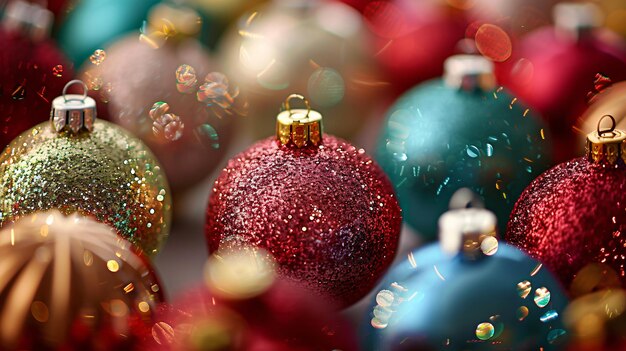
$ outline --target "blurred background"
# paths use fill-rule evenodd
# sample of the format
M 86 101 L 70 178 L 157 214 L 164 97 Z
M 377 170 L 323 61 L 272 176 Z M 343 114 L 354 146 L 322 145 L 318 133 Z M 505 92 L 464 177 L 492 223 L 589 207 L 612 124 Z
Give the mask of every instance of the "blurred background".
M 530 178 L 509 190 L 515 195 L 504 207 L 504 227 L 511 206 L 529 181 L 551 166 L 583 154 L 585 134 L 595 129 L 601 115 L 612 113 L 618 125 L 626 125 L 625 81 L 626 77 L 626 0 L 599 0 L 575 3 L 581 6 L 560 6 L 556 0 L 188 0 L 172 1 L 142 0 L 0 0 L 3 27 L 0 36 L 0 142 L 4 148 L 16 135 L 49 118 L 49 101 L 60 94 L 65 83 L 75 78 L 84 80 L 98 105 L 98 117 L 125 127 L 149 146 L 165 169 L 173 194 L 172 233 L 154 262 L 170 297 L 199 284 L 208 255 L 204 229 L 207 203 L 215 180 L 228 160 L 258 140 L 274 135 L 276 116 L 288 94 L 303 94 L 323 116 L 325 133 L 339 136 L 374 156 L 377 147 L 392 152 L 391 157 L 379 152 L 379 163 L 404 153 L 393 148 L 394 138 L 402 138 L 408 127 L 397 112 L 411 88 L 425 89 L 436 102 L 439 96 L 435 88 L 419 85 L 444 76 L 444 63 L 451 55 L 478 55 L 487 60 L 503 104 L 500 111 L 503 121 L 514 113 L 535 121 L 533 135 L 546 141 L 533 155 L 541 155 L 527 172 Z M 409 251 L 435 236 L 417 220 L 403 226 L 398 259 L 404 259 Z M 447 115 L 471 115 L 489 110 L 488 101 L 472 110 L 458 111 L 455 104 L 434 113 L 432 118 L 446 121 Z M 492 144 L 464 146 L 465 157 L 486 153 Z M 362 315 L 363 303 L 346 310 L 347 315 Z M 487 182 L 516 182 L 505 174 Z M 405 222 L 412 222 L 413 212 L 404 208 Z M 168 112 L 167 118 L 154 117 L 153 110 Z M 455 77 L 454 67 L 447 67 L 446 77 Z M 449 133 L 440 126 L 429 133 Z M 482 127 L 473 123 L 464 127 L 469 130 Z M 462 117 L 449 123 L 464 124 Z M 504 193 L 496 184 L 498 199 Z M 536 145 L 541 141 L 519 141 Z M 514 160 L 527 155 L 511 155 Z

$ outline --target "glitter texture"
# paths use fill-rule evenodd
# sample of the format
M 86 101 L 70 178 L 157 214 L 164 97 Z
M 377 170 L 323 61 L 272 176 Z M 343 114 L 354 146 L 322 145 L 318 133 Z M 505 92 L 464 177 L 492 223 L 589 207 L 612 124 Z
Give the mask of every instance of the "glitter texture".
M 0 277 L 0 324 L 4 327 L 0 331 L 0 350 L 93 350 L 97 349 L 116 350 L 129 350 L 148 334 L 155 317 L 157 305 L 164 301 L 159 281 L 147 260 L 133 245 L 118 236 L 110 226 L 75 214 L 67 218 L 56 210 L 28 215 L 0 231 L 0 253 L 2 260 L 3 273 Z M 109 267 L 109 262 L 116 262 L 118 269 L 113 272 Z
M 578 158 L 554 167 L 532 182 L 522 195 L 513 210 L 507 231 L 506 239 L 541 261 L 557 274 L 567 288 L 578 271 L 591 262 L 606 263 L 617 272 L 623 284 L 626 283 L 624 264 L 626 263 L 626 241 L 623 234 L 626 228 L 626 169 L 623 164 L 613 167 L 590 163 L 585 158 Z
M 361 150 L 336 137 L 325 135 L 321 146 L 298 149 L 287 146 L 280 146 L 274 137 L 262 140 L 243 153 L 231 159 L 215 183 L 207 212 L 206 234 L 210 252 L 227 245 L 244 243 L 261 247 L 273 254 L 280 266 L 279 274 L 304 284 L 309 288 L 322 294 L 341 307 L 350 305 L 368 293 L 392 261 L 397 248 L 401 222 L 401 213 L 392 186 L 380 168 Z
M 390 110 L 378 141 L 377 160 L 395 185 L 406 220 L 427 240 L 435 239 L 437 231 L 437 218 L 447 210 L 450 198 L 460 188 L 467 187 L 480 196 L 487 208 L 497 215 L 500 232 L 504 232 L 505 225 L 516 200 L 530 182 L 550 166 L 550 141 L 544 138 L 543 125 L 537 117 L 527 111 L 527 107 L 502 88 L 466 91 L 450 87 L 439 79 L 422 84 L 404 94 Z
M 104 121 L 95 121 L 93 132 L 82 132 L 76 135 L 66 132 L 58 134 L 53 131 L 49 122 L 43 123 L 26 132 L 12 142 L 0 156 L 0 179 L 3 185 L 0 189 L 0 223 L 5 224 L 25 214 L 57 207 L 66 214 L 77 212 L 93 216 L 117 229 L 119 234 L 151 255 L 155 255 L 169 233 L 171 210 L 171 200 L 166 178 L 158 162 L 146 146 L 121 128 Z

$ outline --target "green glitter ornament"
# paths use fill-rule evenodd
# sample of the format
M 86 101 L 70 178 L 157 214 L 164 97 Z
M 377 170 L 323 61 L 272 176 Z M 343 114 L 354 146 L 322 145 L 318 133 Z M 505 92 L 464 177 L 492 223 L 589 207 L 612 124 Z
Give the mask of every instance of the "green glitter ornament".
M 457 189 L 464 187 L 470 188 L 484 200 L 487 208 L 496 213 L 502 233 L 508 220 L 510 212 L 520 194 L 531 181 L 551 165 L 549 134 L 545 126 L 519 101 L 502 88 L 496 88 L 492 63 L 479 56 L 460 55 L 446 60 L 444 77 L 424 83 L 403 95 L 389 111 L 377 148 L 377 159 L 394 184 L 407 222 L 411 225 L 427 240 L 435 238 L 436 230 L 436 219 L 448 209 L 448 200 Z
M 149 255 L 156 254 L 168 235 L 170 227 L 171 207 L 171 197 L 166 177 L 154 155 L 141 141 L 114 124 L 95 120 L 96 102 L 85 95 L 69 95 L 64 93 L 69 85 L 79 82 L 87 89 L 81 81 L 71 81 L 65 87 L 63 96 L 56 98 L 52 103 L 51 121 L 40 124 L 25 132 L 10 143 L 0 156 L 0 226 L 33 212 L 57 209 L 68 215 L 74 212 L 93 217 L 116 228 L 118 233 Z

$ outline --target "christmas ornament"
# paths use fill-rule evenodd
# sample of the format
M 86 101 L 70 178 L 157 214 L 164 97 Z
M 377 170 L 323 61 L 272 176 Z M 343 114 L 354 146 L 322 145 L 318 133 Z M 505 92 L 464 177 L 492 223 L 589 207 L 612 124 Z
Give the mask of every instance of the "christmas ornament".
M 219 61 L 230 78 L 239 83 L 242 90 L 248 98 L 251 110 L 255 111 L 255 115 L 247 124 L 255 138 L 261 138 L 273 132 L 272 128 L 277 106 L 281 103 L 288 91 L 304 92 L 324 115 L 326 126 L 338 136 L 350 139 L 355 137 L 367 120 L 375 115 L 375 110 L 385 103 L 389 85 L 382 80 L 368 47 L 370 38 L 358 13 L 346 5 L 333 1 L 324 0 L 314 2 L 303 0 L 288 1 L 273 1 L 262 7 L 257 7 L 252 14 L 241 18 L 237 27 L 230 30 L 225 36 L 219 48 Z
M 498 242 L 495 236 L 496 226 L 496 216 L 487 210 L 472 208 L 448 211 L 439 220 L 441 243 L 431 244 L 408 255 L 408 259 L 392 269 L 376 296 L 374 306 L 368 317 L 365 347 L 372 350 L 452 349 L 457 350 L 510 350 L 555 349 L 567 335 L 560 315 L 567 301 L 558 283 L 540 263 L 530 258 L 514 247 Z
M 373 35 L 373 54 L 384 70 L 386 80 L 390 82 L 390 87 L 395 93 L 400 94 L 416 84 L 440 76 L 443 72 L 443 64 L 446 58 L 459 52 L 459 42 L 464 39 L 467 24 L 464 13 L 456 8 L 458 1 L 422 1 L 418 2 L 409 0 L 375 1 L 343 0 L 361 11 L 368 27 Z
M 63 50 L 76 65 L 80 65 L 97 49 L 101 49 L 127 33 L 134 31 L 141 27 L 142 23 L 151 7 L 160 1 L 156 0 L 141 0 L 129 2 L 124 0 L 114 0 L 110 1 L 98 0 L 81 0 L 72 8 L 64 19 L 57 33 L 57 38 Z
M 156 311 L 156 305 L 164 300 L 159 282 L 147 259 L 127 241 L 119 237 L 111 227 L 76 214 L 66 217 L 56 210 L 45 212 L 37 212 L 24 217 L 0 231 L 0 251 L 3 269 L 0 280 L 0 347 L 4 350 L 132 350 L 139 340 L 147 337 Z
M 590 105 L 587 109 L 577 121 L 574 129 L 578 131 L 586 131 L 593 130 L 597 125 L 598 120 L 604 115 L 609 115 L 613 116 L 616 122 L 616 128 L 621 129 L 626 129 L 626 81 L 613 83 L 609 77 L 598 77 L 598 84 L 600 87 L 599 92 L 590 94 Z M 580 145 L 578 149 L 582 152 L 586 137 L 582 133 L 578 133 L 578 139 Z M 606 86 L 602 86 L 605 81 Z
M 190 350 L 240 350 L 244 351 L 261 350 L 287 351 L 296 350 L 357 350 L 354 332 L 347 322 L 322 301 L 312 296 L 303 288 L 275 278 L 275 273 L 269 256 L 262 250 L 249 248 L 249 250 L 225 253 L 211 258 L 206 268 L 207 287 L 197 288 L 182 295 L 173 306 L 160 315 L 152 329 L 152 337 L 145 345 L 145 350 Z
M 105 121 L 95 120 L 95 101 L 87 96 L 85 87 L 84 95 L 63 94 L 52 101 L 51 122 L 42 123 L 25 132 L 11 143 L 0 156 L 0 179 L 3 185 L 0 189 L 0 220 L 3 225 L 28 213 L 55 208 L 67 214 L 75 212 L 92 215 L 117 229 L 119 234 L 151 255 L 156 254 L 169 233 L 171 210 L 171 197 L 166 179 L 157 160 L 145 145 L 122 129 Z M 79 81 L 71 81 L 66 88 L 75 83 L 83 83 Z
M 0 31 L 0 44 L 3 48 L 0 53 L 0 149 L 4 148 L 8 143 L 25 130 L 47 119 L 51 99 L 60 94 L 64 86 L 73 76 L 72 67 L 61 52 L 57 48 L 54 42 L 47 38 L 53 18 L 52 14 L 40 6 L 22 1 L 10 1 L 4 12 L 2 21 L 3 27 Z M 35 24 L 33 19 L 37 19 Z
M 606 264 L 616 271 L 623 285 L 626 281 L 625 276 L 624 260 L 625 248 L 622 233 L 626 228 L 626 212 L 623 207 L 626 201 L 621 190 L 626 188 L 626 172 L 622 154 L 626 132 L 615 129 L 615 120 L 608 116 L 613 123 L 612 128 L 602 129 L 599 120 L 597 130 L 587 135 L 587 153 L 585 157 L 580 157 L 558 165 L 543 174 L 531 183 L 518 200 L 512 213 L 508 226 L 506 239 L 513 244 L 518 246 L 544 263 L 556 273 L 566 287 L 570 287 L 571 282 L 579 271 L 588 264 L 596 262 Z
M 201 85 L 211 66 L 209 57 L 199 43 L 190 36 L 198 31 L 197 19 L 187 10 L 175 9 L 161 4 L 151 11 L 147 27 L 141 35 L 140 41 L 135 34 L 124 38 L 105 50 L 107 57 L 97 64 L 88 63 L 83 69 L 82 76 L 88 84 L 94 98 L 104 99 L 105 111 L 112 121 L 123 126 L 141 138 L 155 154 L 163 166 L 174 191 L 181 191 L 199 182 L 217 167 L 230 143 L 234 129 L 234 116 L 217 114 L 212 106 L 213 100 L 198 102 L 193 90 L 178 92 L 179 78 L 188 78 L 191 72 L 178 71 L 181 64 L 193 68 L 193 76 Z M 171 115 L 155 119 L 149 113 L 156 102 L 165 102 L 178 119 Z M 220 85 L 223 89 L 215 94 L 222 96 L 232 91 L 231 85 Z M 229 100 L 228 108 L 240 102 L 240 97 Z M 188 28 L 188 21 L 197 26 Z
M 517 51 L 516 63 L 512 64 L 512 69 L 498 77 L 503 84 L 511 89 L 520 100 L 524 101 L 541 113 L 549 124 L 554 138 L 555 161 L 562 162 L 576 156 L 576 138 L 572 127 L 577 119 L 586 109 L 586 95 L 593 88 L 594 78 L 597 72 L 610 77 L 615 81 L 626 80 L 626 50 L 622 42 L 615 34 L 599 28 L 599 20 L 594 6 L 590 4 L 559 4 L 555 9 L 555 27 L 548 27 L 537 31 L 529 35 L 521 42 Z
M 495 212 L 503 227 L 516 200 L 526 186 L 550 164 L 549 133 L 524 105 L 502 88 L 495 89 L 492 64 L 480 56 L 455 56 L 446 61 L 446 73 L 443 78 L 425 83 L 412 90 L 399 99 L 390 110 L 377 149 L 378 160 L 395 185 L 402 207 L 407 213 L 405 219 L 427 239 L 432 239 L 436 232 L 436 226 L 432 220 L 446 211 L 449 197 L 460 187 L 468 187 L 484 198 L 488 208 Z
M 291 95 L 285 103 L 286 110 L 277 115 L 277 136 L 260 141 L 231 160 L 215 182 L 207 211 L 206 235 L 210 252 L 217 252 L 222 248 L 244 243 L 264 248 L 276 257 L 281 277 L 301 283 L 341 307 L 350 305 L 366 294 L 392 261 L 397 247 L 401 221 L 401 214 L 391 185 L 382 171 L 365 152 L 336 137 L 322 134 L 320 113 L 310 109 L 307 101 L 307 109 L 291 109 L 289 99 L 303 96 Z

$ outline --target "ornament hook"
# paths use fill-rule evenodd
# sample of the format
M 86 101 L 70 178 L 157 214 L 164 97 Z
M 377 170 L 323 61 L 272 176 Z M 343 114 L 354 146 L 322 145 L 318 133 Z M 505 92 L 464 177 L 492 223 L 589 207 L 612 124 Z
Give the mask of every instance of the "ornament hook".
M 87 96 L 88 88 L 86 84 L 81 80 L 77 79 L 69 81 L 63 88 L 62 95 L 63 97 L 65 102 L 72 101 L 79 101 L 84 102 Z M 66 95 L 67 95 L 67 90 L 70 86 L 75 84 L 79 84 L 82 85 L 83 89 L 82 99 L 68 99 Z
M 616 126 L 616 122 L 613 116 L 608 114 L 603 116 L 602 116 L 598 122 L 597 127 L 597 132 L 599 137 L 603 137 L 604 135 L 605 134 L 609 134 L 610 132 L 611 137 L 615 136 L 615 135 L 614 131 Z M 607 129 L 600 129 L 602 122 L 605 118 L 606 117 L 607 117 L 611 119 L 611 127 Z
M 308 117 L 311 110 L 310 104 L 308 100 L 302 95 L 298 94 L 292 94 L 288 96 L 284 102 L 285 110 L 289 111 L 289 115 L 290 117 L 294 114 L 291 109 L 290 102 L 290 100 L 294 99 L 298 99 L 304 102 L 305 105 L 307 110 L 305 117 Z

